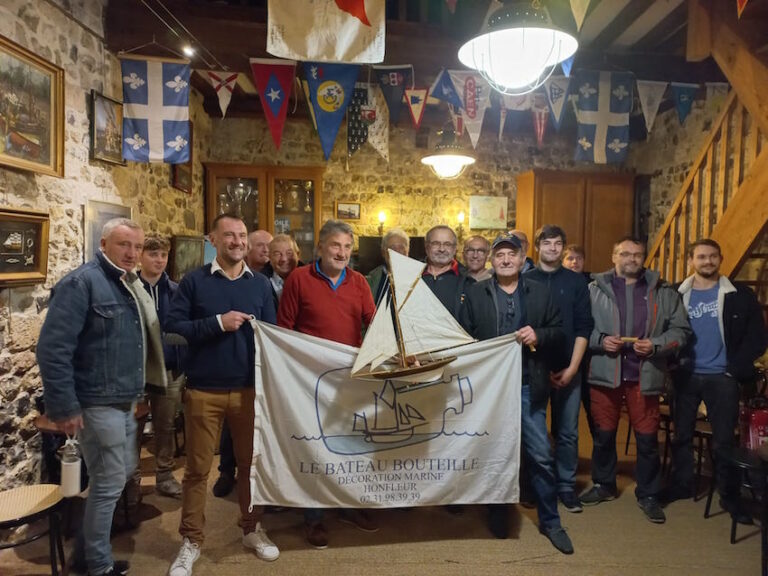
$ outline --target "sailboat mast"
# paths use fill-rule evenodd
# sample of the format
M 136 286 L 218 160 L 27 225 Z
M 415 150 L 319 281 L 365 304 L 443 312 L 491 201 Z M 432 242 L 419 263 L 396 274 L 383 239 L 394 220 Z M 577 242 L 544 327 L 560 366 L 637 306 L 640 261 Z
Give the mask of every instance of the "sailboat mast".
M 403 368 L 407 367 L 405 349 L 402 337 L 402 332 L 399 319 L 398 310 L 394 287 L 394 280 L 392 276 L 391 270 L 389 265 L 387 265 L 387 273 L 389 284 L 389 288 L 393 305 L 392 311 L 394 315 L 397 333 L 396 335 L 397 343 L 400 355 L 400 364 Z

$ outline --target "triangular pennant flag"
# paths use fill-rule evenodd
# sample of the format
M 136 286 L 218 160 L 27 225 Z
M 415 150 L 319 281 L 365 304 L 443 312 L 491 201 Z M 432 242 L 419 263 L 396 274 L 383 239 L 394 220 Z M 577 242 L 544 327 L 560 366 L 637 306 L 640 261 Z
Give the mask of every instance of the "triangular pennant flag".
M 375 107 L 376 116 L 374 121 L 368 128 L 368 143 L 389 163 L 389 111 L 384 94 L 378 85 L 370 85 L 368 92 L 368 99 L 371 106 Z
M 373 70 L 381 88 L 389 110 L 389 116 L 392 123 L 397 124 L 399 120 L 401 105 L 405 89 L 412 85 L 413 73 L 413 67 L 410 65 L 396 65 L 394 66 L 373 66 Z
M 485 112 L 490 105 L 490 95 L 491 89 L 486 80 L 475 71 L 449 70 L 451 80 L 463 104 L 461 114 L 465 128 L 469 134 L 473 147 L 476 148 L 481 130 Z
M 506 121 L 507 113 L 507 109 L 502 104 L 500 107 L 500 117 L 499 121 L 498 140 L 500 143 L 502 140 L 503 132 Z
M 576 23 L 577 31 L 581 31 L 580 30 L 584 21 L 587 10 L 591 0 L 570 0 L 570 4 L 573 15 Z
M 288 104 L 295 74 L 295 68 L 296 62 L 287 60 L 251 58 L 250 63 L 254 80 L 273 140 L 276 148 L 280 149 L 282 133 L 287 113 Z
M 681 126 L 690 113 L 694 98 L 699 89 L 699 84 L 682 83 L 672 82 L 671 86 L 673 98 Z
M 442 100 L 457 108 L 462 108 L 462 102 L 451 79 L 451 77 L 448 70 L 443 69 L 432 85 L 429 91 L 429 95 L 437 99 Z
M 642 111 L 643 111 L 647 133 L 650 134 L 664 93 L 669 82 L 649 81 L 637 80 L 636 84 Z
M 222 117 L 225 117 L 232 95 L 235 86 L 238 78 L 238 73 L 234 73 L 222 71 L 204 71 L 205 75 L 213 87 L 217 95 Z
M 406 89 L 405 92 L 406 99 L 414 126 L 418 130 L 423 117 L 427 97 L 428 89 L 424 88 L 417 89 Z
M 520 111 L 529 110 L 532 106 L 532 92 L 520 95 L 502 95 L 502 106 L 509 111 Z
M 347 140 L 348 156 L 351 157 L 368 139 L 368 122 L 363 120 L 362 113 L 362 107 L 368 104 L 368 86 L 365 84 L 356 84 L 353 93 L 353 95 L 347 110 Z
M 737 12 L 738 18 L 740 18 L 749 0 L 737 0 Z
M 544 135 L 545 135 L 548 116 L 549 116 L 549 112 L 547 108 L 542 108 L 532 107 L 532 112 L 538 148 L 542 148 Z
M 557 132 L 559 131 L 565 102 L 568 96 L 568 90 L 570 82 L 569 78 L 562 76 L 550 76 L 545 82 L 543 88 L 548 106 Z
M 570 77 L 571 72 L 575 58 L 575 55 L 562 61 L 560 64 L 564 76 L 568 78 Z
M 309 92 L 317 123 L 318 132 L 326 161 L 330 157 L 340 125 L 352 96 L 360 65 L 304 62 L 304 68 L 307 79 Z
M 153 58 L 131 56 L 121 59 L 121 74 L 123 86 L 123 118 L 122 135 L 124 159 L 137 162 L 164 162 L 174 164 L 188 163 L 190 156 L 190 132 L 189 115 L 190 67 L 186 61 L 163 61 Z
M 729 89 L 729 84 L 726 82 L 706 82 L 706 101 L 708 105 L 712 107 L 717 111 L 721 109 L 727 97 Z
M 446 0 L 446 4 L 451 14 L 455 14 L 456 7 L 457 3 L 457 0 Z
M 309 90 L 308 82 L 305 80 L 300 80 L 296 77 L 296 81 L 300 83 L 307 103 L 309 112 L 315 131 L 317 131 L 317 122 L 314 111 L 314 107 L 312 103 L 312 99 Z
M 451 117 L 454 130 L 457 138 L 460 138 L 464 131 L 464 124 L 460 109 L 453 106 L 454 105 L 449 104 L 448 106 Z

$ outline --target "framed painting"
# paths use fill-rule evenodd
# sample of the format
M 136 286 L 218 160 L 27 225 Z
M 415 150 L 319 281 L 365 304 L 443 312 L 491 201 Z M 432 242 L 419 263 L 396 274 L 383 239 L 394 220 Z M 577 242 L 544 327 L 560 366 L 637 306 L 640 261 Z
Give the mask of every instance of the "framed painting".
M 44 282 L 47 274 L 48 246 L 50 221 L 47 213 L 11 208 L 0 208 L 0 287 L 35 284 Z
M 335 218 L 339 220 L 359 220 L 361 213 L 361 203 L 345 202 L 337 201 L 335 204 L 335 211 L 334 209 Z
M 193 125 L 191 121 L 189 123 L 189 161 L 184 164 L 171 164 L 171 186 L 187 193 L 192 193 L 193 179 Z
M 93 200 L 88 200 L 85 209 L 85 225 L 84 256 L 86 262 L 94 258 L 100 247 L 101 233 L 104 225 L 110 220 L 116 218 L 132 218 L 132 208 L 124 205 Z
M 64 70 L 0 35 L 0 165 L 61 177 L 64 177 Z
M 197 268 L 203 266 L 205 258 L 205 238 L 202 236 L 174 236 L 172 240 L 172 248 L 170 258 L 169 275 L 173 281 L 179 282 L 185 274 Z
M 507 209 L 508 201 L 507 197 L 483 196 L 470 196 L 469 229 L 506 229 L 507 225 Z
M 92 160 L 98 160 L 118 164 L 125 165 L 122 153 L 123 104 L 92 89 L 91 97 L 90 156 Z

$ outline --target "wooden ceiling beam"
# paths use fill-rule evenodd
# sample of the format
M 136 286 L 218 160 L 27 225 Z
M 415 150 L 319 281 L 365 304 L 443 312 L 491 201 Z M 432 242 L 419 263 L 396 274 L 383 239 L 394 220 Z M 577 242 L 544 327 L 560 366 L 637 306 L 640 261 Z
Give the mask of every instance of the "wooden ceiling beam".
M 686 43 L 686 60 L 690 62 L 698 62 L 710 56 L 711 52 L 711 27 L 712 25 L 707 0 L 688 0 L 687 10 L 688 20 L 688 25 Z

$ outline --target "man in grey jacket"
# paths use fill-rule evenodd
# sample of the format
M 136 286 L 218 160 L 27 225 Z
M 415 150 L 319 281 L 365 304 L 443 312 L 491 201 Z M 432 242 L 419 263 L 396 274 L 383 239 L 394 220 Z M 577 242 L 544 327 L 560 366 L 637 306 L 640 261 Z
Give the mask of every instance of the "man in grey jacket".
M 583 505 L 594 505 L 616 498 L 616 434 L 622 401 L 625 397 L 631 425 L 635 431 L 637 445 L 636 486 L 635 493 L 639 506 L 651 522 L 664 523 L 666 519 L 658 500 L 660 485 L 660 463 L 657 437 L 659 422 L 659 396 L 663 393 L 669 360 L 690 337 L 691 329 L 679 295 L 671 286 L 661 281 L 657 272 L 644 269 L 645 245 L 635 238 L 625 237 L 614 245 L 613 256 L 614 270 L 593 276 L 594 280 L 589 287 L 594 325 L 589 345 L 592 354 L 589 375 L 591 410 L 595 425 L 592 465 L 593 486 L 580 497 Z

